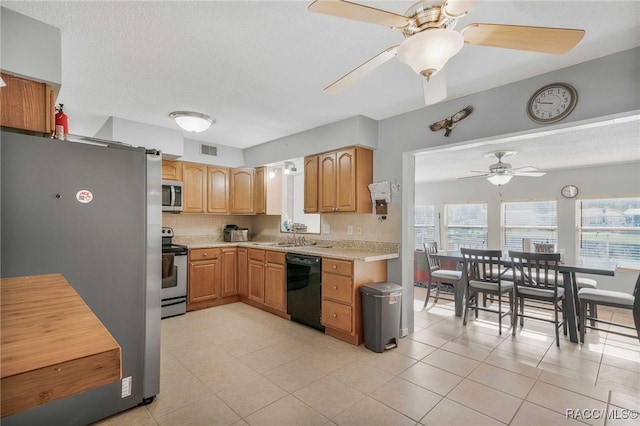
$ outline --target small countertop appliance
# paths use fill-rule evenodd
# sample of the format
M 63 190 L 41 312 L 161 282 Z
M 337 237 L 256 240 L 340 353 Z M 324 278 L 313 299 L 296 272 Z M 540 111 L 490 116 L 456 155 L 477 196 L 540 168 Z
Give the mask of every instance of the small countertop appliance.
M 248 228 L 240 228 L 236 225 L 231 224 L 225 226 L 224 231 L 224 242 L 243 242 L 248 241 Z

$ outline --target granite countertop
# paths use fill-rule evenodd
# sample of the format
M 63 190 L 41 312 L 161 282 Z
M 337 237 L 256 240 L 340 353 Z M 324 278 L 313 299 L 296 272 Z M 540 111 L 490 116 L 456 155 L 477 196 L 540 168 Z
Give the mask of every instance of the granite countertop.
M 186 245 L 189 249 L 206 248 L 241 247 L 258 248 L 282 252 L 287 252 L 333 258 L 343 260 L 358 260 L 366 262 L 394 259 L 399 257 L 397 244 L 392 244 L 365 242 L 360 242 L 342 241 L 338 242 L 328 241 L 317 241 L 315 245 L 291 246 L 286 246 L 278 245 L 279 241 L 222 242 L 212 237 L 202 236 L 175 236 L 172 241 L 176 244 Z

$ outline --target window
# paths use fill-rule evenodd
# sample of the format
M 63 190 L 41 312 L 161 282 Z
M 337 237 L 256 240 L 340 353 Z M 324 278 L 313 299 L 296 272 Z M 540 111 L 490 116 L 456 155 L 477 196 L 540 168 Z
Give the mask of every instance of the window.
M 467 204 L 445 204 L 446 216 L 446 234 L 447 238 L 446 247 L 453 250 L 463 247 L 470 248 L 486 248 L 487 234 L 487 203 L 471 203 Z
M 435 229 L 434 208 L 434 204 L 419 204 L 415 206 L 414 219 L 414 233 L 415 249 L 424 249 L 424 243 L 435 241 Z
M 541 243 L 556 244 L 557 240 L 557 224 L 556 201 L 548 200 L 541 201 L 509 202 L 502 202 L 503 244 L 503 249 L 506 253 L 509 250 L 515 250 L 519 251 L 523 250 L 523 239 L 530 239 L 532 245 L 536 243 Z
M 581 261 L 586 262 L 596 260 L 605 260 L 614 261 L 618 267 L 640 269 L 640 197 L 624 198 L 588 199 L 577 201 L 577 205 L 578 243 L 578 256 Z

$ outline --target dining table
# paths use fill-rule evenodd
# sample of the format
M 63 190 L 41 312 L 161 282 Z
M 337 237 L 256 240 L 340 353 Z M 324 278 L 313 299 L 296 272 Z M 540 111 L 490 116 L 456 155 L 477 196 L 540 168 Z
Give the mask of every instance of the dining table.
M 572 262 L 564 260 L 559 266 L 559 273 L 562 273 L 565 296 L 563 300 L 563 311 L 568 327 L 568 333 L 571 342 L 578 343 L 578 329 L 577 320 L 578 306 L 576 277 L 576 273 L 605 276 L 614 276 L 616 267 L 615 263 L 606 261 L 598 262 L 581 262 L 583 261 Z M 465 290 L 467 285 L 468 275 L 463 273 L 462 278 L 458 285 L 454 285 L 454 296 L 455 316 L 463 316 Z M 441 261 L 453 261 L 457 262 L 457 270 L 463 270 L 463 256 L 459 250 L 451 251 L 440 251 L 430 256 Z M 511 259 L 507 256 L 503 256 L 500 261 L 505 270 L 512 268 L 512 264 Z

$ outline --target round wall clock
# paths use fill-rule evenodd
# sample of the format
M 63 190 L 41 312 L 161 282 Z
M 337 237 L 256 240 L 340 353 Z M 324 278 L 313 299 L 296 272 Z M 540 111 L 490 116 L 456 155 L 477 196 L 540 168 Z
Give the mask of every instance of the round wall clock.
M 561 190 L 561 194 L 566 198 L 572 198 L 576 197 L 579 191 L 577 187 L 574 185 L 565 185 Z
M 562 120 L 570 114 L 576 105 L 578 96 L 576 91 L 571 85 L 564 83 L 554 83 L 543 87 L 538 90 L 532 95 L 527 104 L 527 114 L 532 121 L 543 124 L 553 123 Z

